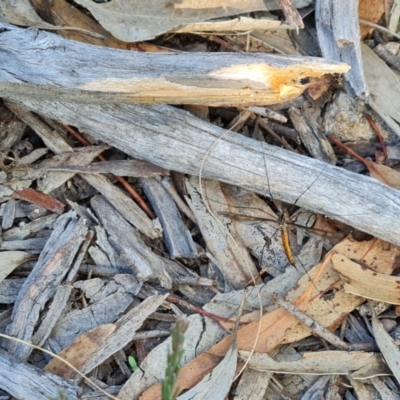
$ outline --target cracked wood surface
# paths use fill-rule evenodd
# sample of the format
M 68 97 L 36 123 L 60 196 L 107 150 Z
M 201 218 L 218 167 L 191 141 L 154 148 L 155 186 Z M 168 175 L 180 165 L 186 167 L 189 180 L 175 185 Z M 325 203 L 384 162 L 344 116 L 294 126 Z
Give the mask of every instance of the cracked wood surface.
M 254 140 L 226 130 L 201 120 L 182 110 L 166 105 L 127 105 L 119 104 L 97 105 L 84 105 L 56 101 L 32 99 L 26 96 L 16 96 L 11 100 L 18 101 L 37 113 L 74 126 L 107 143 L 120 149 L 131 156 L 171 170 L 193 175 L 199 175 L 201 165 L 203 178 L 215 179 L 270 197 L 270 188 L 274 199 L 292 203 L 298 199 L 297 205 L 318 213 L 324 214 L 389 242 L 400 245 L 400 226 L 392 222 L 400 217 L 400 203 L 399 192 L 379 182 L 375 179 L 364 176 Z
M 78 219 L 73 211 L 59 216 L 54 230 L 47 242 L 34 268 L 24 283 L 19 293 L 14 306 L 12 316 L 12 321 L 7 330 L 8 335 L 31 342 L 35 327 L 39 320 L 40 312 L 44 307 L 47 302 L 54 294 L 57 288 L 68 271 L 79 248 L 84 239 L 87 232 L 86 222 L 82 219 Z M 31 347 L 10 340 L 8 347 L 8 351 L 20 360 L 26 360 L 32 351 Z
M 285 56 L 260 53 L 148 53 L 119 50 L 84 44 L 64 39 L 56 35 L 31 29 L 22 29 L 6 24 L 0 24 L 0 59 L 8 59 L 2 65 L 0 72 L 0 89 L 4 97 L 15 94 L 30 95 L 38 99 L 54 98 L 83 103 L 103 103 L 116 102 L 223 105 L 234 104 L 272 104 L 290 100 L 301 95 L 307 87 L 306 78 L 318 78 L 325 74 L 344 74 L 350 69 L 346 64 L 328 61 L 322 58 Z

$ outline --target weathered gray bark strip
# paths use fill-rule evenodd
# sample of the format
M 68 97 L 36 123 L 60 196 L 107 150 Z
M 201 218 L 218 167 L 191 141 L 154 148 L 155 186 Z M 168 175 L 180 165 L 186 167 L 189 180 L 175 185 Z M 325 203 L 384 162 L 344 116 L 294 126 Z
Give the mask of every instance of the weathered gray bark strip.
M 172 259 L 181 258 L 194 258 L 198 257 L 197 250 L 192 238 L 189 230 L 184 225 L 180 214 L 175 203 L 169 194 L 162 185 L 160 181 L 155 178 L 142 178 L 140 181 L 144 191 L 163 227 L 163 232 L 165 244 Z
M 82 174 L 82 178 L 84 179 L 104 196 L 126 220 L 139 229 L 143 233 L 150 238 L 156 238 L 161 237 L 161 232 L 155 228 L 152 222 L 133 200 L 121 190 L 110 182 L 104 175 L 98 174 Z
M 41 114 L 74 126 L 115 147 L 136 158 L 144 160 L 164 168 L 194 175 L 199 174 L 201 164 L 209 148 L 213 146 L 203 165 L 202 174 L 204 178 L 216 179 L 230 184 L 237 185 L 260 194 L 270 196 L 269 187 L 274 198 L 292 203 L 299 198 L 297 204 L 307 209 L 333 217 L 354 227 L 395 244 L 400 244 L 400 225 L 392 223 L 400 217 L 400 201 L 399 192 L 373 179 L 353 173 L 313 159 L 295 154 L 222 129 L 199 119 L 184 111 L 165 105 L 83 105 L 43 100 L 39 101 L 25 97 L 20 99 L 24 105 Z
M 333 0 L 329 1 L 320 1 L 316 2 L 316 24 L 319 43 L 323 56 L 330 60 L 341 61 L 348 63 L 352 69 L 346 74 L 345 79 L 347 85 L 356 96 L 368 96 L 368 87 L 364 77 L 363 63 L 361 55 L 361 48 L 360 33 L 358 15 L 358 0 Z
M 68 163 L 82 165 L 90 163 L 91 161 L 105 150 L 106 150 L 105 146 L 91 146 L 89 147 L 84 147 L 79 150 L 66 153 L 61 153 L 58 159 L 62 159 L 68 166 Z M 37 190 L 41 191 L 45 193 L 49 193 L 59 187 L 68 180 L 73 177 L 73 174 L 66 172 L 61 173 L 59 172 L 48 172 L 45 176 L 37 180 Z M 57 157 L 54 164 L 57 165 Z
M 87 229 L 85 221 L 76 217 L 74 212 L 70 212 L 59 217 L 55 228 L 40 256 L 38 261 L 20 291 L 14 306 L 12 317 L 12 323 L 8 326 L 7 333 L 11 336 L 27 341 L 31 341 L 34 330 L 39 318 L 40 312 L 44 307 L 49 298 L 52 297 L 61 281 L 68 272 L 75 255 L 79 248 L 87 232 Z M 8 345 L 8 351 L 21 360 L 26 360 L 33 348 L 22 344 L 10 341 Z
M 16 200 L 12 198 L 8 200 L 5 206 L 2 220 L 1 229 L 4 230 L 11 228 L 14 222 L 16 205 Z
M 77 173 L 89 174 L 108 173 L 125 177 L 129 176 L 136 177 L 148 177 L 160 175 L 168 175 L 168 171 L 148 163 L 138 160 L 111 160 L 113 161 L 93 162 L 89 165 L 81 166 L 79 164 L 73 165 L 68 165 L 66 164 L 47 168 L 51 171 L 71 171 Z
M 105 196 L 124 217 L 144 234 L 151 238 L 157 238 L 161 236 L 161 233 L 155 229 L 151 221 L 135 202 L 117 187 L 110 182 L 107 178 L 101 175 L 82 174 L 82 178 L 88 183 Z M 52 151 L 57 154 L 64 152 L 70 152 L 74 150 L 65 140 L 48 126 L 27 110 L 12 104 L 7 105 L 16 115 L 30 126 L 43 140 Z
M 136 229 L 127 222 L 103 196 L 97 195 L 91 199 L 91 205 L 107 233 L 109 241 L 118 253 L 120 258 L 133 272 L 137 280 L 140 282 L 157 279 L 162 287 L 171 288 L 172 284 L 171 278 L 166 271 L 166 267 L 163 258 L 156 255 L 145 244 Z
M 0 24 L 0 57 L 2 68 L 0 72 L 0 91 L 4 97 L 15 94 L 30 95 L 38 99 L 55 99 L 86 103 L 132 102 L 144 103 L 205 104 L 213 105 L 230 104 L 272 104 L 298 97 L 307 87 L 301 83 L 305 77 L 319 77 L 324 74 L 347 72 L 349 68 L 346 64 L 333 62 L 311 57 L 292 57 L 266 54 L 244 53 L 184 53 L 162 54 L 125 51 L 89 45 L 67 40 L 47 32 L 41 32 L 31 29 L 26 30 L 5 24 Z
M 118 320 L 112 324 L 107 324 L 113 330 L 107 334 L 98 334 L 97 346 L 83 364 L 78 367 L 82 373 L 87 374 L 113 354 L 128 344 L 133 338 L 137 330 L 141 327 L 143 323 L 149 315 L 156 311 L 168 295 L 155 295 L 149 297 Z M 46 371 L 55 371 L 64 377 L 75 378 L 77 374 L 67 366 L 54 358 L 45 368 Z M 71 359 L 68 355 L 68 349 L 59 355 L 65 358 L 73 364 L 76 364 L 76 359 Z M 104 325 L 94 329 L 90 332 L 96 337 L 96 330 L 101 331 L 108 326 Z M 72 346 L 80 347 L 79 337 Z
M 73 289 L 72 280 L 74 279 L 85 256 L 89 245 L 93 237 L 93 232 L 89 231 L 82 245 L 66 278 L 67 285 L 60 285 L 57 289 L 48 311 L 45 316 L 33 337 L 33 342 L 39 346 L 42 346 L 51 333 L 53 328 L 59 319 L 69 299 Z
M 11 304 L 15 303 L 16 299 L 25 280 L 26 279 L 20 279 L 16 278 L 18 279 L 7 279 L 1 282 L 0 285 L 0 300 L 1 304 Z
M 258 371 L 254 369 L 246 368 L 241 377 L 237 387 L 235 391 L 238 395 L 238 398 L 246 398 L 261 399 L 266 397 L 266 392 L 270 383 L 274 373 L 271 371 Z
M 53 225 L 56 220 L 58 216 L 55 214 L 50 214 L 45 216 L 38 218 L 30 222 L 25 225 L 15 227 L 9 230 L 3 234 L 3 240 L 8 241 L 22 240 L 33 234 L 45 229 L 52 229 Z
M 74 385 L 68 380 L 44 371 L 30 364 L 20 362 L 2 350 L 0 352 L 0 369 L 2 372 L 0 375 L 0 387 L 18 399 L 24 399 L 47 400 L 51 397 L 59 397 L 59 390 L 63 390 L 68 396 L 70 400 L 77 400 L 81 390 L 79 386 Z
M 4 241 L 1 245 L 1 251 L 8 250 L 19 250 L 28 251 L 33 254 L 40 253 L 47 241 L 48 237 L 47 236 L 41 237 L 23 240 Z
M 228 283 L 227 285 L 236 289 L 243 288 L 252 277 L 257 275 L 257 270 L 249 254 L 243 245 L 242 241 L 232 241 L 232 235 L 228 235 L 220 221 L 217 221 L 210 215 L 201 198 L 197 179 L 194 176 L 190 181 L 186 182 L 186 189 L 191 198 L 191 202 L 190 206 L 198 222 L 199 228 L 206 243 L 207 250 L 211 254 L 213 258 L 209 257 Z M 229 211 L 228 205 L 221 191 L 219 183 L 215 181 L 203 181 L 203 192 L 212 193 L 212 197 L 215 201 L 211 206 L 215 206 L 212 211 L 216 212 L 215 207 L 218 210 Z
M 85 290 L 86 283 L 92 287 L 103 288 L 104 290 L 100 295 L 101 298 L 91 302 L 87 307 L 80 309 L 73 309 L 61 316 L 52 330 L 51 335 L 45 343 L 45 347 L 50 349 L 57 354 L 64 348 L 69 346 L 79 337 L 89 331 L 104 324 L 108 324 L 113 322 L 127 311 L 128 307 L 131 305 L 134 298 L 132 293 L 130 293 L 113 279 L 104 286 L 100 279 L 96 279 L 95 282 L 91 281 L 77 281 L 73 286 L 87 294 L 90 294 L 90 290 Z M 112 293 L 104 293 L 111 288 L 114 289 Z M 125 279 L 129 279 L 133 275 L 124 275 Z

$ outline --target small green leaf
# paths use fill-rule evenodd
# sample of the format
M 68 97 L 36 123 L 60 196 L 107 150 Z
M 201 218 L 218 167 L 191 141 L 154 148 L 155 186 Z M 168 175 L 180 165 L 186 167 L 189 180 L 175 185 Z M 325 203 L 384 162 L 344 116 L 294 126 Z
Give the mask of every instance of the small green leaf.
M 128 358 L 128 362 L 130 367 L 133 373 L 134 372 L 138 369 L 138 367 L 136 361 L 133 356 L 129 356 Z

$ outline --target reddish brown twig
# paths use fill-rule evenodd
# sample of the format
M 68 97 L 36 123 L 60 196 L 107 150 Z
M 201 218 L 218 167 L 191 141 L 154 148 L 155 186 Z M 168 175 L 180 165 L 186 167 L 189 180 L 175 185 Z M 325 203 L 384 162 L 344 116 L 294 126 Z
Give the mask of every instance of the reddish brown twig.
M 114 175 L 115 177 L 123 186 L 130 194 L 132 197 L 148 216 L 151 220 L 156 218 L 153 212 L 132 186 L 128 183 L 126 179 L 120 176 Z M 87 146 L 91 145 L 78 131 L 66 125 L 60 123 L 60 125 L 68 131 L 72 135 L 83 144 Z M 99 154 L 98 159 L 101 161 L 106 161 L 105 157 Z
M 216 321 L 217 322 L 222 322 L 226 323 L 226 322 L 234 324 L 236 322 L 235 321 L 228 318 L 221 317 L 214 314 L 208 312 L 198 307 L 193 305 L 188 302 L 177 297 L 173 295 L 170 295 L 165 299 L 170 302 L 181 305 L 186 308 L 194 312 L 199 314 L 210 318 Z
M 387 148 L 385 144 L 383 136 L 379 128 L 374 120 L 371 116 L 367 114 L 365 116 L 367 120 L 370 124 L 371 126 L 374 130 L 379 140 L 384 157 L 385 161 L 384 160 L 385 165 L 388 158 Z
M 368 169 L 371 177 L 373 177 L 379 180 L 387 185 L 400 190 L 400 175 L 394 170 L 387 166 L 370 161 L 363 158 L 356 153 L 351 149 L 339 141 L 331 135 L 329 135 L 328 139 L 349 154 L 364 164 Z
M 348 154 L 367 166 L 368 168 L 367 162 L 364 158 L 359 155 L 354 151 L 350 148 L 342 143 L 338 140 L 332 135 L 328 135 L 328 140 L 333 143 L 339 147 Z

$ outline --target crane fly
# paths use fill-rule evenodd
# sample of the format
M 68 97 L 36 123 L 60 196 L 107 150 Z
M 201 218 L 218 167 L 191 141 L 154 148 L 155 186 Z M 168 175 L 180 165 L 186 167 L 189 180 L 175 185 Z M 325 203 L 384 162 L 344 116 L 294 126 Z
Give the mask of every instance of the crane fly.
M 339 232 L 330 232 L 320 229 L 313 228 L 292 222 L 290 214 L 287 208 L 283 207 L 279 201 L 275 200 L 273 201 L 278 211 L 277 219 L 267 218 L 260 216 L 254 217 L 247 214 L 219 212 L 221 215 L 225 215 L 235 220 L 244 221 L 254 221 L 255 224 L 265 222 L 270 222 L 278 225 L 275 234 L 279 231 L 283 250 L 288 261 L 293 267 L 297 268 L 294 255 L 290 243 L 289 236 L 289 231 L 291 227 L 299 228 L 301 230 L 327 238 L 343 239 L 343 234 Z M 248 209 L 253 207 L 245 207 Z M 267 240 L 266 236 L 263 240 Z M 239 208 L 236 205 L 235 208 Z

